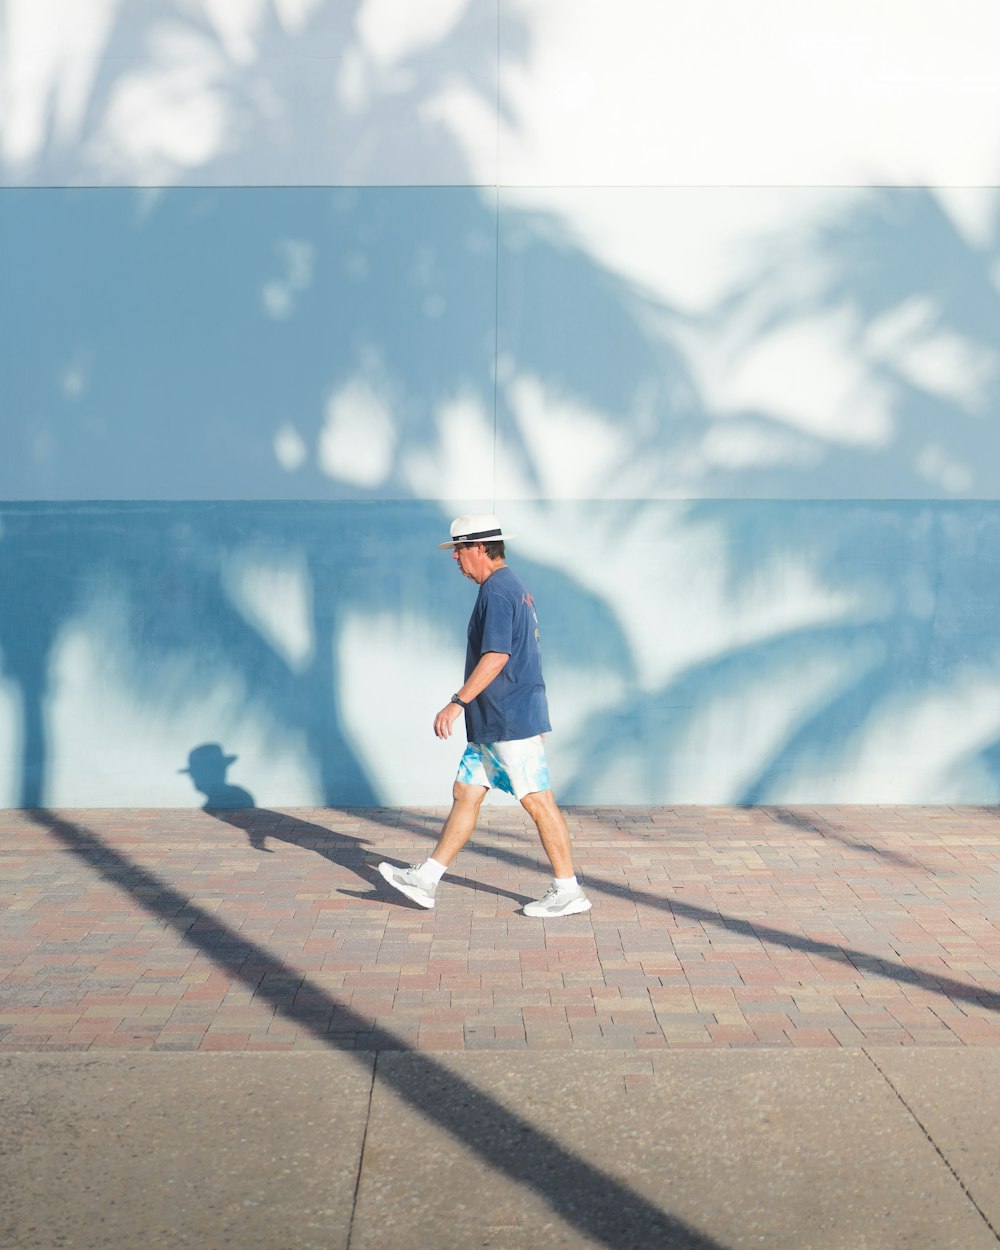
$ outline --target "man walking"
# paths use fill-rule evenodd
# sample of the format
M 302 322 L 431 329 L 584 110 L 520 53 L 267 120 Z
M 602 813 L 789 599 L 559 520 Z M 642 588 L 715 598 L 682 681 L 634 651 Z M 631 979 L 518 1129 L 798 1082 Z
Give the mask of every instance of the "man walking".
M 523 907 L 526 916 L 548 918 L 586 912 L 592 905 L 574 875 L 569 830 L 551 791 L 542 735 L 551 729 L 541 669 L 539 631 L 532 596 L 505 562 L 505 536 L 496 515 L 459 516 L 451 525 L 451 541 L 439 545 L 441 550 L 449 549 L 462 574 L 480 587 L 469 623 L 464 685 L 435 716 L 434 732 L 440 739 L 450 738 L 454 723 L 464 710 L 468 742 L 453 788 L 453 804 L 433 854 L 421 865 L 402 869 L 383 861 L 378 871 L 391 886 L 421 906 L 433 909 L 438 883 L 471 836 L 488 788 L 496 787 L 514 795 L 531 816 L 553 871 L 553 882 L 543 897 Z

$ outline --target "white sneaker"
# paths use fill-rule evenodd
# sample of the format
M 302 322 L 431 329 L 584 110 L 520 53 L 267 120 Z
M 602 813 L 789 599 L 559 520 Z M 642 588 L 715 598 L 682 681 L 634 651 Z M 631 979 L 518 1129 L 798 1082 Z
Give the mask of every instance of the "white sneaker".
M 434 909 L 437 882 L 430 882 L 420 875 L 418 866 L 400 868 L 387 862 L 381 862 L 378 866 L 379 873 L 390 885 L 423 908 Z
M 523 914 L 530 917 L 541 918 L 557 917 L 585 912 L 591 909 L 591 902 L 579 885 L 561 889 L 553 882 L 543 897 L 524 906 Z

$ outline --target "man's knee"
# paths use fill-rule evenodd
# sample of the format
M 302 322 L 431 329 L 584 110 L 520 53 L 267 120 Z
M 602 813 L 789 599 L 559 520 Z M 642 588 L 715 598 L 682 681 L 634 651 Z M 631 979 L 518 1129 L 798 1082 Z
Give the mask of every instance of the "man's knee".
M 456 806 L 470 807 L 478 809 L 482 804 L 487 792 L 487 787 L 461 782 L 456 780 L 453 786 L 453 799 Z
M 529 815 L 535 817 L 536 813 L 540 814 L 557 810 L 557 805 L 551 788 L 546 790 L 534 791 L 521 797 L 520 802 Z

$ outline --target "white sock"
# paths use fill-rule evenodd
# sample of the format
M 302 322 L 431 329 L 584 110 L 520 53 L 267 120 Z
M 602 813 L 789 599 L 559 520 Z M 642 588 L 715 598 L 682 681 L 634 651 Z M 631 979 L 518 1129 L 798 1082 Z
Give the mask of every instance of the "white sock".
M 420 867 L 419 871 L 425 878 L 435 883 L 439 882 L 447 871 L 447 867 L 437 861 L 433 857 L 429 857 Z
M 560 891 L 577 887 L 578 883 L 576 875 L 566 878 L 553 877 L 554 883 Z

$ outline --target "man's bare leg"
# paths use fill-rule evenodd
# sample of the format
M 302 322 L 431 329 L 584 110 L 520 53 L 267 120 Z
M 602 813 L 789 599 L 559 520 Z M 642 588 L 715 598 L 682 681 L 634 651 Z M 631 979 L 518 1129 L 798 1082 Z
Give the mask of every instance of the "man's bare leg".
M 420 865 L 403 869 L 385 860 L 378 865 L 378 872 L 391 886 L 422 907 L 434 908 L 437 886 L 442 876 L 472 835 L 487 788 L 455 781 L 453 792 L 453 804 L 431 858 Z
M 522 805 L 534 821 L 543 847 L 552 867 L 554 879 L 549 889 L 541 899 L 527 903 L 523 909 L 523 914 L 529 917 L 546 919 L 577 914 L 591 909 L 591 903 L 576 878 L 573 865 L 570 837 L 568 828 L 551 790 L 530 793 L 521 799 Z
M 468 841 L 474 830 L 488 788 L 455 781 L 453 789 L 453 805 L 444 825 L 438 842 L 431 856 L 438 863 L 448 868 Z
M 552 867 L 554 877 L 565 879 L 574 875 L 570 836 L 568 828 L 551 790 L 532 792 L 521 799 L 521 803 L 535 824 L 543 847 Z

